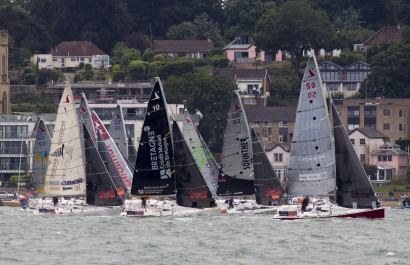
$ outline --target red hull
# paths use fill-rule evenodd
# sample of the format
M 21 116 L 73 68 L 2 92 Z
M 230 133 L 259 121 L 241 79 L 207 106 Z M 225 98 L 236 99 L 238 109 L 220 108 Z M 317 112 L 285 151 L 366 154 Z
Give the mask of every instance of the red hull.
M 326 218 L 360 218 L 375 219 L 384 218 L 385 216 L 385 209 L 383 208 L 378 208 L 376 209 L 368 209 L 370 210 L 354 213 L 344 214 L 327 216 L 309 217 L 296 217 L 298 216 L 292 217 L 283 217 L 275 218 L 273 219 L 284 220 L 296 220 L 305 219 Z

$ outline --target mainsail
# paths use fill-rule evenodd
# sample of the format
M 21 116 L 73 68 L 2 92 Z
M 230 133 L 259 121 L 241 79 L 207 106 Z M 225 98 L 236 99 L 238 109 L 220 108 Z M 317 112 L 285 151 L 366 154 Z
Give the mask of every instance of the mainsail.
M 251 128 L 252 136 L 253 160 L 254 169 L 255 185 L 255 195 L 257 203 L 263 205 L 273 205 L 275 201 L 279 202 L 284 191 L 283 187 L 280 180 L 274 170 L 263 148 L 253 128 Z
M 122 109 L 120 104 L 116 104 L 118 105 L 113 113 L 111 122 L 108 131 L 119 150 L 124 157 L 128 159 L 128 150 L 126 134 L 125 125 Z
M 60 103 L 58 107 L 57 115 L 51 144 L 44 190 L 45 195 L 51 196 L 56 195 L 67 196 L 86 195 L 86 185 L 85 164 L 83 154 L 81 129 L 75 105 L 72 91 L 69 83 L 67 82 L 64 89 Z
M 188 207 L 210 207 L 215 205 L 215 201 L 212 197 L 210 190 L 192 154 L 176 121 L 174 121 L 172 134 L 173 136 L 174 158 L 175 164 L 176 186 L 177 192 L 177 201 L 178 205 Z
M 254 170 L 252 160 L 253 156 L 252 149 L 252 143 L 248 124 L 240 97 L 238 91 L 234 91 L 231 105 L 228 113 L 227 122 L 224 135 L 224 139 L 221 158 L 221 168 L 219 174 L 217 192 L 218 195 L 250 195 L 254 194 L 254 177 L 253 172 Z
M 287 186 L 287 194 L 297 196 L 334 194 L 336 187 L 335 160 L 334 146 L 328 111 L 316 60 L 314 56 L 309 58 L 302 81 L 297 111 L 288 171 Z
M 84 138 L 84 145 L 85 151 L 84 151 L 86 163 L 86 187 L 87 195 L 86 200 L 87 204 L 94 205 L 112 206 L 122 204 L 117 198 L 117 189 L 110 176 L 106 168 L 94 141 L 87 128 L 85 124 L 83 124 Z
M 33 153 L 34 153 L 32 186 L 37 191 L 39 195 L 43 193 L 44 182 L 46 174 L 47 168 L 47 162 L 49 157 L 49 153 L 51 145 L 51 138 L 47 128 L 42 117 L 38 117 L 38 119 L 34 128 L 35 140 Z
M 132 184 L 131 194 L 143 196 L 158 195 L 170 195 L 175 194 L 175 175 L 173 161 L 173 152 L 171 131 L 167 106 L 161 82 L 157 79 L 147 106 L 147 111 L 142 128 L 137 157 L 135 165 L 134 180 Z
M 341 121 L 333 102 L 331 104 L 333 120 L 333 129 L 335 141 L 336 163 L 337 195 L 337 204 L 344 207 L 352 207 L 354 201 L 356 202 L 358 208 L 372 208 L 372 202 L 377 202 L 378 199 L 366 173 L 354 149 L 346 131 Z
M 182 131 L 183 137 L 200 171 L 212 195 L 216 195 L 216 184 L 218 176 L 219 168 L 216 163 L 212 155 L 209 151 L 205 143 L 193 123 L 189 113 L 185 107 L 184 112 L 184 117 Z M 175 142 L 174 145 L 175 148 Z
M 130 192 L 132 184 L 133 175 L 126 161 L 120 152 L 117 146 L 96 113 L 93 110 L 92 115 L 93 123 L 98 136 L 100 133 L 102 141 L 106 147 L 102 149 L 98 145 L 98 149 L 103 151 L 107 150 L 103 159 L 112 160 L 114 165 L 115 165 L 115 169 L 114 169 L 108 165 L 109 172 L 114 176 L 120 176 L 126 188 L 128 193 Z

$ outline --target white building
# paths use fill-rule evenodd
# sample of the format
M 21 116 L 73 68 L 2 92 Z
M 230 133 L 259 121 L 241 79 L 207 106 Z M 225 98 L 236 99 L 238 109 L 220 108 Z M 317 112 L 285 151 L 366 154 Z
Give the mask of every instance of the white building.
M 110 66 L 110 58 L 107 54 L 92 43 L 87 41 L 64 41 L 57 46 L 53 49 L 52 49 L 50 54 L 34 54 L 31 58 L 31 63 L 36 64 L 38 60 L 38 65 L 40 69 L 55 69 L 74 68 L 79 67 L 80 63 L 91 64 L 95 68 L 104 68 Z

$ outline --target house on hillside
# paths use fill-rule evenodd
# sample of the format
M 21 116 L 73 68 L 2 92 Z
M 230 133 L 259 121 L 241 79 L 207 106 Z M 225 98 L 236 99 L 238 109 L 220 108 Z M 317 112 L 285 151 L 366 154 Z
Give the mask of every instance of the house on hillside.
M 166 55 L 173 58 L 179 57 L 198 58 L 204 58 L 208 57 L 210 50 L 214 49 L 214 45 L 212 41 L 208 40 L 153 40 L 153 52 L 156 54 L 161 54 Z
M 215 68 L 211 74 L 216 77 L 221 76 L 225 77 L 228 81 L 232 82 L 237 85 L 244 105 L 266 106 L 267 102 L 267 99 L 270 95 L 270 78 L 267 69 L 247 69 L 225 68 Z
M 107 54 L 91 42 L 87 41 L 64 41 L 54 48 L 52 49 L 50 54 L 35 54 L 31 56 L 31 61 L 34 65 L 38 62 L 39 69 L 57 69 L 74 68 L 79 67 L 80 63 L 91 64 L 95 68 L 104 68 L 110 66 L 110 62 L 109 55 Z
M 287 170 L 290 158 L 290 145 L 286 143 L 280 143 L 276 144 L 266 144 L 264 147 L 265 152 L 275 172 L 283 184 L 284 183 L 286 182 L 287 173 Z
M 365 41 L 361 44 L 355 44 L 353 48 L 354 51 L 360 51 L 365 52 L 373 45 L 382 44 L 380 43 L 389 42 L 400 42 L 403 40 L 402 35 L 402 33 L 400 25 L 396 25 L 398 26 L 385 26 L 371 36 Z
M 328 89 L 329 93 L 343 93 L 344 97 L 348 97 L 354 95 L 359 91 L 361 82 L 371 73 L 370 65 L 365 62 L 359 61 L 345 67 L 340 66 L 330 61 L 326 61 L 319 64 L 319 67 L 324 87 Z
M 262 144 L 275 143 L 290 143 L 293 132 L 296 115 L 296 107 L 285 107 L 281 106 L 275 107 L 263 107 L 245 106 L 245 110 L 247 117 L 248 122 L 254 129 L 260 140 Z
M 268 55 L 263 51 L 258 49 L 254 44 L 253 39 L 251 35 L 242 35 L 241 36 L 237 36 L 234 40 L 223 48 L 224 54 L 227 59 L 231 62 L 240 63 L 253 63 L 257 61 L 262 61 L 260 62 L 269 61 L 274 61 L 281 62 L 285 60 L 284 55 L 280 50 L 275 56 Z
M 362 163 L 370 164 L 371 160 L 371 156 L 372 152 L 378 150 L 379 146 L 383 145 L 387 140 L 388 142 L 388 137 L 383 134 L 374 128 L 355 128 L 354 130 L 349 132 L 349 138 L 360 161 Z
M 400 149 L 400 146 L 396 144 L 392 144 L 387 142 L 380 146 L 379 150 L 373 151 L 371 155 L 371 164 L 378 166 L 377 175 L 373 176 L 371 180 L 377 183 L 383 183 L 387 182 L 391 180 L 396 176 L 406 176 L 407 168 L 409 164 L 409 160 L 408 153 Z

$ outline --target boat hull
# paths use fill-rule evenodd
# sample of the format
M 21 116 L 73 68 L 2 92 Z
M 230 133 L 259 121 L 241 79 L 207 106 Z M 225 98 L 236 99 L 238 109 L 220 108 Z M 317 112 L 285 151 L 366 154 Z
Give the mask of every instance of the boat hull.
M 324 215 L 305 215 L 293 212 L 292 210 L 290 214 L 293 216 L 285 216 L 285 213 L 280 211 L 278 216 L 274 217 L 274 219 L 279 220 L 297 220 L 306 219 L 329 218 L 356 218 L 377 219 L 384 218 L 385 216 L 385 208 L 376 208 L 378 209 L 360 210 L 350 212 L 334 214 Z

